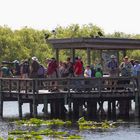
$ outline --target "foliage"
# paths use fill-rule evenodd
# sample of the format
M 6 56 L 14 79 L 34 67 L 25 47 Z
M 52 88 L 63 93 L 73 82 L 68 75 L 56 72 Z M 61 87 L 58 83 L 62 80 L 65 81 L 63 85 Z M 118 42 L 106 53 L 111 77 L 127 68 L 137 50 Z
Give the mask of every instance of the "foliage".
M 103 30 L 99 27 L 91 23 L 89 24 L 80 26 L 77 24 L 72 24 L 66 27 L 58 26 L 52 31 L 54 32 L 47 30 L 38 30 L 26 27 L 23 28 L 19 30 L 13 30 L 6 26 L 0 26 L 0 61 L 6 60 L 7 61 L 12 61 L 16 59 L 21 60 L 29 58 L 33 57 L 31 56 L 36 56 L 39 60 L 40 62 L 45 64 L 45 58 L 49 58 L 54 56 L 54 51 L 50 44 L 46 43 L 45 36 L 47 33 L 49 38 L 65 38 L 86 37 L 98 37 L 100 31 L 104 36 L 105 37 L 126 38 L 140 39 L 140 34 L 133 35 L 122 33 L 124 32 L 115 32 L 112 34 L 105 34 Z M 65 59 L 66 61 L 66 57 L 70 55 L 70 51 L 68 50 L 64 50 L 66 51 L 61 51 L 60 60 L 64 61 Z M 138 59 L 140 56 L 140 52 L 134 50 L 131 54 L 129 50 L 128 53 L 130 56 L 130 58 Z M 86 51 L 77 50 L 76 53 L 77 56 L 81 56 L 84 62 L 86 62 Z M 96 54 L 94 52 L 92 58 L 94 58 Z

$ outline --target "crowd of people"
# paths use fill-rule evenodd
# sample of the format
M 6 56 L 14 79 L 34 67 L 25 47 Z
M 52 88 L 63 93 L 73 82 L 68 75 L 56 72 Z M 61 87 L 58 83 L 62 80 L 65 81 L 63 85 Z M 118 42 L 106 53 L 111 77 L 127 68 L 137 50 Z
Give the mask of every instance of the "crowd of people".
M 48 78 L 67 77 L 87 77 L 85 78 L 92 77 L 97 77 L 95 78 L 103 77 L 104 72 L 100 61 L 96 61 L 94 64 L 85 66 L 85 68 L 84 69 L 84 64 L 81 58 L 79 57 L 75 57 L 75 59 L 74 63 L 72 62 L 70 57 L 69 56 L 65 62 L 60 62 L 58 63 L 55 58 L 47 59 L 46 60 L 46 66 L 43 66 L 35 56 L 29 60 L 27 59 L 20 62 L 17 60 L 12 61 L 14 62 L 7 62 L 3 61 L 1 65 L 0 74 L 1 77 L 9 77 L 28 78 Z M 107 64 L 108 73 L 110 77 L 123 76 L 136 76 L 139 74 L 140 70 L 140 65 L 138 60 L 129 60 L 128 56 L 126 56 L 123 58 L 123 62 L 120 63 L 120 66 L 117 60 L 115 55 L 111 55 L 110 60 Z

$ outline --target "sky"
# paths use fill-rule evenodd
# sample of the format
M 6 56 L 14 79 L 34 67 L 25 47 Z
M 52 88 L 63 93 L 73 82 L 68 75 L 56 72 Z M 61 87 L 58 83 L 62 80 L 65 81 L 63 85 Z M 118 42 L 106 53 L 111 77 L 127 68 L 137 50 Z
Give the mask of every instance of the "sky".
M 2 26 L 6 25 L 11 28 L 14 29 L 20 29 L 26 26 L 29 27 L 40 30 L 45 29 L 52 30 L 56 28 L 57 26 L 61 26 L 65 27 L 72 24 L 79 24 L 80 26 L 91 23 L 94 25 L 96 25 L 102 29 L 103 29 L 105 33 L 122 32 L 129 34 L 140 34 L 140 0 L 0 0 L 0 26 Z

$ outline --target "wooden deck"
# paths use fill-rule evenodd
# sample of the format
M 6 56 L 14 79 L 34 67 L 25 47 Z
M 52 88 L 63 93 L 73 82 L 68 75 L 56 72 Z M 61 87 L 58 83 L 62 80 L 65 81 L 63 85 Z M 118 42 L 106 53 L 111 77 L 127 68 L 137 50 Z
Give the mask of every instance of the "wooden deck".
M 3 102 L 8 101 L 18 101 L 19 117 L 22 118 L 22 103 L 30 103 L 30 115 L 36 118 L 38 114 L 37 107 L 40 104 L 44 104 L 44 116 L 48 117 L 48 103 L 51 107 L 51 116 L 55 118 L 62 118 L 66 115 L 65 106 L 66 105 L 68 106 L 67 113 L 72 114 L 73 117 L 79 117 L 84 115 L 84 108 L 86 108 L 86 116 L 93 118 L 93 117 L 97 118 L 99 114 L 104 114 L 104 105 L 103 107 L 104 102 L 108 102 L 107 116 L 113 117 L 116 116 L 116 105 L 119 101 L 120 105 L 119 113 L 125 115 L 129 115 L 129 102 L 133 100 L 135 103 L 135 116 L 139 118 L 139 110 L 140 102 L 139 104 L 140 83 L 138 78 L 134 77 L 118 77 L 114 78 L 106 77 L 101 78 L 70 78 L 44 79 L 29 79 L 7 78 L 1 78 L 0 81 L 0 117 L 3 117 Z M 54 88 L 60 89 L 56 91 L 49 91 Z M 58 83 L 55 85 L 50 85 L 54 82 Z

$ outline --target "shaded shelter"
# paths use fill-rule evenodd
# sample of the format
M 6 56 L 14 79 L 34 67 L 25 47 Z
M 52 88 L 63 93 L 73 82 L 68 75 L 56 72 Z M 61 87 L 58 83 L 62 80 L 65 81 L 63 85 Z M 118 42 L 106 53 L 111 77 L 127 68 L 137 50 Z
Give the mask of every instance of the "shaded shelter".
M 75 51 L 78 49 L 82 50 L 86 50 L 87 52 L 87 64 L 90 65 L 91 63 L 91 51 L 94 50 L 99 50 L 100 52 L 100 58 L 102 58 L 103 51 L 106 50 L 113 50 L 117 52 L 117 59 L 119 59 L 119 51 L 122 51 L 124 57 L 125 55 L 126 57 L 126 51 L 129 50 L 139 50 L 140 48 L 140 39 L 134 39 L 116 38 L 65 38 L 61 39 L 51 39 L 45 40 L 50 43 L 55 50 L 55 53 L 57 61 L 59 61 L 59 54 L 60 50 L 65 49 L 70 49 L 71 51 L 71 57 L 74 62 L 75 55 Z M 101 60 L 102 62 L 102 59 Z

